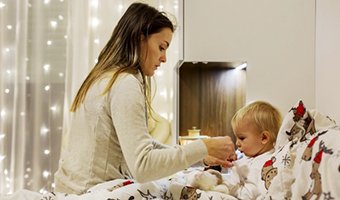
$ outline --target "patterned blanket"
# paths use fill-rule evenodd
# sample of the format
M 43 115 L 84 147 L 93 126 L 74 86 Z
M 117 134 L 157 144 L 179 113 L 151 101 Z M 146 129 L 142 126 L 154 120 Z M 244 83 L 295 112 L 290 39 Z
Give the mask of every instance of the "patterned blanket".
M 0 200 L 72 200 L 152 200 L 150 199 L 157 200 L 197 200 L 195 199 L 208 200 L 213 199 L 236 200 L 236 198 L 222 193 L 211 191 L 204 191 L 185 185 L 180 182 L 174 181 L 176 179 L 162 179 L 160 180 L 142 184 L 136 183 L 132 180 L 124 180 L 120 179 L 100 184 L 90 189 L 87 193 L 80 195 L 57 193 L 50 193 L 42 194 L 26 190 L 19 191 L 12 195 L 2 196 L 0 194 Z
M 340 127 L 336 125 L 334 120 L 315 111 L 306 109 L 303 102 L 299 101 L 297 105 L 292 108 L 285 117 L 279 133 L 276 145 L 276 150 L 270 160 L 267 161 L 262 168 L 263 178 L 268 184 L 268 190 L 263 199 L 323 199 L 327 200 L 336 199 L 340 199 Z

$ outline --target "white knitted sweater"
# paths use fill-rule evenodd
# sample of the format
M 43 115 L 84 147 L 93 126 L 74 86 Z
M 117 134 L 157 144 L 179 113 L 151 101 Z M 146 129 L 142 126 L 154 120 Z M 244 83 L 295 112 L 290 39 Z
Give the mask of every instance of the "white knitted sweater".
M 124 74 L 119 76 L 109 92 L 102 96 L 102 94 L 111 76 L 105 77 L 92 86 L 89 90 L 83 104 L 72 115 L 72 121 L 69 129 L 65 135 L 67 136 L 61 156 L 59 167 L 55 175 L 55 192 L 81 194 L 91 187 L 99 183 L 119 178 L 132 178 L 139 182 L 145 182 L 154 180 L 168 176 L 180 171 L 201 160 L 207 155 L 207 149 L 202 141 L 196 141 L 184 146 L 178 146 L 172 147 L 161 144 L 155 141 L 148 132 L 146 114 L 145 98 L 143 91 L 143 82 L 140 74 Z

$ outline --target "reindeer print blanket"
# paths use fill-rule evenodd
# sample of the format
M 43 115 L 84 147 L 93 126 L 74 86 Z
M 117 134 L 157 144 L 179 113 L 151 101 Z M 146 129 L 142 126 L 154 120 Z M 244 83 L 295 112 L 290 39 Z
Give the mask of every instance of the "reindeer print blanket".
M 268 186 L 268 190 L 264 199 L 323 199 L 327 200 L 336 199 L 340 199 L 340 127 L 336 125 L 335 121 L 329 117 L 325 116 L 314 110 L 308 110 L 301 100 L 288 113 L 285 117 L 279 133 L 275 149 L 276 149 L 270 160 L 265 163 L 262 169 L 262 176 Z

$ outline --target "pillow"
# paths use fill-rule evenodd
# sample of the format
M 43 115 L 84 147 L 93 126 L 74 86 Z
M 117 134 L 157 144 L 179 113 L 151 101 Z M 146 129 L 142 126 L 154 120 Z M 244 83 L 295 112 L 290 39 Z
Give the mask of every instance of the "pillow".
M 328 199 L 332 198 L 336 199 L 340 198 L 340 182 L 336 180 L 340 180 L 340 140 L 340 129 L 335 123 L 335 121 L 313 110 L 308 110 L 301 99 L 296 105 L 291 108 L 284 118 L 283 122 L 278 134 L 277 141 L 275 145 L 275 151 L 271 160 L 274 160 L 269 167 L 278 171 L 270 179 L 270 183 L 267 194 L 265 194 L 265 199 L 309 199 L 314 196 L 319 198 L 322 194 L 324 199 Z M 268 166 L 263 166 L 263 169 L 268 168 Z M 336 150 L 337 154 L 334 153 Z
M 275 146 L 276 151 L 277 150 L 281 148 L 289 142 L 291 142 L 295 143 L 298 141 L 302 142 L 306 140 L 306 136 L 308 133 L 313 134 L 315 131 L 315 123 L 313 118 L 309 111 L 306 108 L 302 100 L 299 100 L 299 101 L 296 105 L 291 108 L 284 118 L 280 129 L 278 134 L 277 139 Z
M 296 178 L 291 187 L 292 193 L 292 199 L 310 199 L 314 197 L 317 199 L 340 199 L 340 128 L 336 126 L 334 121 L 316 112 L 315 111 L 314 116 L 316 130 L 315 134 L 311 137 L 303 144 L 304 148 L 300 150 L 297 150 L 294 168 L 294 175 Z

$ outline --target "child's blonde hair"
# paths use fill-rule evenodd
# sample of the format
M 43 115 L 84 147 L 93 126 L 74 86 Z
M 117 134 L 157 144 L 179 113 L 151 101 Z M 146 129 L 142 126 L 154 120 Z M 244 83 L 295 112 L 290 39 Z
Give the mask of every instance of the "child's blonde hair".
M 242 121 L 247 120 L 247 122 L 254 123 L 256 126 L 260 131 L 260 132 L 267 131 L 269 132 L 271 141 L 274 144 L 276 140 L 282 121 L 282 117 L 280 113 L 277 108 L 266 102 L 262 101 L 255 101 L 245 106 L 236 112 L 231 121 L 231 123 L 233 130 L 237 129 L 237 128 L 240 124 Z

